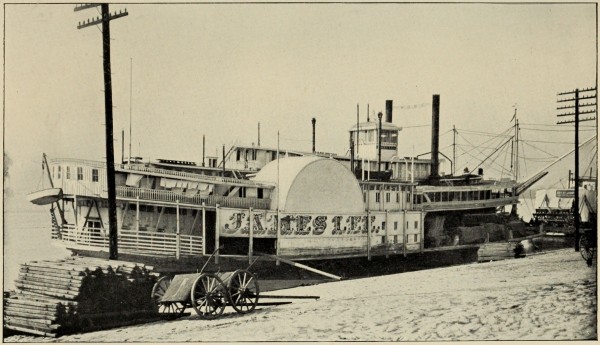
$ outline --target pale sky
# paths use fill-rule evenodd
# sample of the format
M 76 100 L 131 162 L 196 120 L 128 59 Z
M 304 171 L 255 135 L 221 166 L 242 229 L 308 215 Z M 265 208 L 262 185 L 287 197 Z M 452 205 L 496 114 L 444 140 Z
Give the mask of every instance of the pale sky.
M 557 92 L 596 86 L 596 4 L 345 4 L 110 4 L 111 11 L 127 8 L 129 15 L 111 22 L 115 153 L 116 160 L 121 159 L 121 130 L 125 130 L 127 152 L 131 103 L 133 154 L 153 159 L 166 158 L 201 162 L 203 133 L 207 136 L 207 155 L 235 142 L 248 145 L 257 141 L 257 123 L 261 122 L 261 145 L 276 147 L 278 130 L 283 148 L 311 151 L 311 117 L 317 118 L 317 150 L 344 154 L 348 149 L 348 130 L 356 121 L 356 106 L 360 104 L 360 121 L 366 120 L 367 103 L 373 112 L 385 111 L 385 99 L 394 100 L 394 124 L 405 127 L 400 136 L 403 157 L 430 151 L 431 95 L 441 94 L 441 151 L 451 156 L 449 129 L 499 133 L 509 128 L 516 104 L 522 128 L 521 135 L 537 147 L 556 156 L 572 148 L 572 126 L 552 127 L 557 121 Z M 77 30 L 77 22 L 99 15 L 99 8 L 73 12 L 74 5 L 34 4 L 5 4 L 4 149 L 12 161 L 7 185 L 19 200 L 36 188 L 41 176 L 41 156 L 103 160 L 104 154 L 104 111 L 101 32 L 99 26 Z M 472 144 L 484 143 L 488 136 L 467 136 Z M 531 157 L 548 157 L 544 153 L 525 147 Z M 592 136 L 596 129 L 582 131 L 582 140 Z M 529 175 L 543 163 L 529 163 Z M 458 160 L 459 170 L 471 162 Z M 407 106 L 427 104 L 412 110 Z M 553 140 L 563 144 L 542 143 Z

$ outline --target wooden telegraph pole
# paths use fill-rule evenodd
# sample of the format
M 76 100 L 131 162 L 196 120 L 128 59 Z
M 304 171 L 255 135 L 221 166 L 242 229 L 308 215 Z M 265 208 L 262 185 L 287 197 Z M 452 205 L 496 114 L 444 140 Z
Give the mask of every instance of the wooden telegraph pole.
M 559 124 L 566 124 L 575 123 L 575 145 L 574 198 L 573 212 L 575 231 L 575 251 L 579 251 L 580 231 L 579 196 L 578 192 L 579 188 L 579 122 L 595 120 L 595 117 L 589 117 L 581 119 L 578 116 L 585 114 L 592 114 L 596 113 L 596 102 L 592 101 L 588 103 L 579 104 L 580 100 L 592 99 L 596 100 L 596 87 L 585 89 L 577 89 L 573 91 L 559 93 L 558 96 L 566 96 L 569 98 L 563 99 L 558 99 L 558 103 L 569 102 L 567 106 L 557 107 L 557 110 L 563 110 L 567 109 L 567 113 L 559 114 L 556 116 L 574 116 L 574 119 L 556 122 Z
M 103 56 L 104 81 L 105 115 L 106 151 L 107 179 L 108 189 L 109 229 L 109 259 L 114 260 L 118 259 L 118 233 L 116 211 L 116 191 L 115 178 L 114 155 L 113 130 L 113 116 L 112 93 L 111 71 L 110 56 L 110 28 L 109 24 L 111 20 L 128 15 L 127 11 L 118 13 L 110 14 L 108 4 L 86 4 L 76 6 L 74 11 L 78 11 L 99 6 L 101 7 L 101 16 L 84 22 L 80 22 L 77 28 L 80 29 L 95 25 L 102 24 Z

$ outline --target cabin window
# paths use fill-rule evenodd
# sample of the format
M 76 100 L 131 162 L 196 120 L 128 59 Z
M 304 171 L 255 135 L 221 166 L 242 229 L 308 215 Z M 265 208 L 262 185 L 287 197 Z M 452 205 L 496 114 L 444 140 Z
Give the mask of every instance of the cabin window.
M 246 196 L 246 188 L 244 187 L 240 187 L 238 191 L 238 196 L 241 198 L 245 198 Z
M 407 220 L 406 225 L 407 230 L 409 226 L 409 222 Z
M 61 177 L 61 166 L 58 166 L 58 171 L 57 175 L 58 174 L 57 176 L 59 180 Z
M 98 182 L 99 180 L 98 173 L 98 169 L 92 169 L 92 181 L 94 182 Z
M 394 223 L 394 230 L 397 230 L 398 228 L 398 223 L 396 220 Z
M 68 165 L 66 168 L 66 179 L 70 179 L 70 168 Z
M 418 234 L 414 234 L 414 242 L 418 242 Z
M 101 222 L 98 220 L 88 220 L 86 223 L 86 227 L 87 227 L 89 231 L 90 227 L 92 229 L 101 229 L 102 227 Z
M 393 243 L 398 243 L 398 236 L 396 235 L 394 235 L 394 239 Z
M 367 196 L 366 192 L 363 192 L 363 197 L 365 204 L 367 201 L 367 199 L 366 194 Z
M 375 193 L 376 201 L 378 204 L 380 201 L 380 193 L 378 192 Z
M 381 227 L 382 229 L 386 229 L 386 222 L 384 221 L 380 224 L 382 224 Z
M 386 239 L 387 241 L 386 237 L 387 236 L 382 236 L 382 243 L 386 243 Z
M 257 198 L 262 199 L 264 198 L 263 191 L 263 189 L 261 188 L 257 188 Z
M 389 191 L 387 194 L 386 192 L 386 201 L 388 204 L 391 200 L 391 199 Z
M 417 229 L 418 227 L 418 221 L 414 221 L 414 228 Z
M 77 180 L 83 180 L 83 168 L 81 167 L 77 167 Z
M 410 193 L 406 193 L 406 203 L 410 203 Z M 417 198 L 417 201 L 419 201 L 415 203 L 420 203 L 420 198 Z
M 256 154 L 257 150 L 256 149 L 252 149 L 251 152 L 251 154 L 252 160 L 256 160 Z
M 52 170 L 52 177 L 55 178 L 55 170 L 53 165 Z

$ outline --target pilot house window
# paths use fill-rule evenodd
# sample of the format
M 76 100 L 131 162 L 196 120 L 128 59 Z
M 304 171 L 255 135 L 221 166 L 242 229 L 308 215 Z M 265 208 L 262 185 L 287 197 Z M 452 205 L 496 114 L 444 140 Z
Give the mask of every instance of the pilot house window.
M 98 173 L 98 169 L 92 169 L 92 181 L 94 182 L 98 182 L 99 180 Z
M 83 168 L 81 167 L 77 167 L 77 180 L 83 180 Z

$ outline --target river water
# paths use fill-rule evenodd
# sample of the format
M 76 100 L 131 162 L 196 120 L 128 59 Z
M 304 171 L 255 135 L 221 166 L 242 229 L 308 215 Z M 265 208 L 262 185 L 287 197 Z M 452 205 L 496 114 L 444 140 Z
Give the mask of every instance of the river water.
M 9 210 L 4 212 L 3 225 L 3 290 L 14 289 L 14 281 L 17 279 L 20 265 L 26 262 L 35 260 L 54 259 L 63 258 L 70 255 L 68 251 L 52 241 L 51 240 L 51 220 L 49 207 L 34 207 L 17 210 Z

